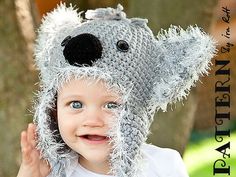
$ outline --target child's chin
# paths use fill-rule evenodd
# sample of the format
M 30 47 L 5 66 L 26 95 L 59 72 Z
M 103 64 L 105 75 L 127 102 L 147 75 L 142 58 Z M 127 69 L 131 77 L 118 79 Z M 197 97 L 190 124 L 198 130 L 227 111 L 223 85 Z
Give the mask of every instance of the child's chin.
M 88 155 L 87 155 L 86 159 L 91 162 L 96 163 L 103 163 L 107 161 L 108 159 L 108 155 L 106 154 L 100 154 L 102 153 L 98 154 L 98 152 L 95 153 L 92 153 Z
M 103 151 L 102 153 L 102 151 L 98 151 L 94 150 L 94 151 L 85 152 L 81 152 L 80 154 L 80 158 L 81 158 L 86 161 L 94 163 L 103 163 L 107 161 L 109 156 L 109 154 Z

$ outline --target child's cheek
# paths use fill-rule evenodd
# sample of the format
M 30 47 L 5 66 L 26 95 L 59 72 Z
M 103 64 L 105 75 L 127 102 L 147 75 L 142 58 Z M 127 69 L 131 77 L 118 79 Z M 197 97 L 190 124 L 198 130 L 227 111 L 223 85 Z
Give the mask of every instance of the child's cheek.
M 73 114 L 67 112 L 62 110 L 63 111 L 58 111 L 58 124 L 59 130 L 61 135 L 65 142 L 67 140 L 65 139 L 69 139 L 73 138 L 73 135 L 75 135 L 77 128 L 78 124 L 77 120 L 74 116 Z

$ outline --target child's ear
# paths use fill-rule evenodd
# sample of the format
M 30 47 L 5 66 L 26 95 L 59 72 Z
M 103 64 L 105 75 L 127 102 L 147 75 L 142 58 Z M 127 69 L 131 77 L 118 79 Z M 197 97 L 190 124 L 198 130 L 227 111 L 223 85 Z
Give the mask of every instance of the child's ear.
M 83 19 L 80 16 L 81 13 L 77 13 L 77 9 L 75 9 L 70 5 L 68 8 L 64 3 L 60 3 L 62 4 L 58 5 L 56 9 L 55 8 L 52 12 L 45 14 L 47 15 L 43 17 L 42 23 L 38 31 L 38 37 L 36 42 L 35 51 L 35 55 L 36 63 L 39 69 L 46 75 L 50 75 L 50 73 L 48 73 L 48 67 L 54 67 L 60 65 L 61 61 L 57 58 L 60 58 L 60 54 L 59 54 L 63 47 L 62 44 L 63 40 L 67 37 L 71 35 L 72 31 L 81 24 Z M 56 58 L 58 60 L 53 61 L 52 62 L 52 58 Z
M 156 66 L 156 83 L 153 91 L 155 95 L 155 101 L 160 108 L 165 111 L 168 103 L 173 103 L 180 100 L 188 95 L 190 89 L 199 78 L 201 76 L 208 73 L 210 63 L 212 59 L 216 52 L 216 45 L 214 40 L 209 36 L 203 32 L 200 28 L 189 26 L 186 31 L 179 27 L 171 26 L 168 31 L 162 30 L 157 37 L 153 62 Z

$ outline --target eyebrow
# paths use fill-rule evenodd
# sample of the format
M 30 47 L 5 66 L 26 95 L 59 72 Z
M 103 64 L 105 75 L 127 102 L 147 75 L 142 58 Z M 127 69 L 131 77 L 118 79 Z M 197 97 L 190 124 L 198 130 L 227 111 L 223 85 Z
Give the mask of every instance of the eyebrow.
M 110 95 L 102 95 L 102 97 L 106 98 L 111 97 L 116 98 L 120 98 L 118 96 Z
M 75 98 L 84 98 L 84 96 L 82 95 L 77 94 L 75 95 L 71 95 L 62 97 L 62 100 L 65 100 Z M 101 98 L 117 98 L 115 99 L 116 101 L 119 100 L 121 99 L 117 96 L 113 95 L 102 95 Z
M 79 98 L 79 97 L 83 98 L 83 95 L 81 95 L 75 94 L 77 95 L 74 94 L 72 95 L 66 95 L 61 97 L 62 101 L 63 100 L 74 98 Z

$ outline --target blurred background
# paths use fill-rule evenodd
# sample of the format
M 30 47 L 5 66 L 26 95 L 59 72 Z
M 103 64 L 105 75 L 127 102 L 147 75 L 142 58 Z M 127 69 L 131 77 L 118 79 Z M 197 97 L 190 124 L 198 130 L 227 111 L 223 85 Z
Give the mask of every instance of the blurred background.
M 229 141 L 231 142 L 230 159 L 226 159 L 227 165 L 231 165 L 231 176 L 236 176 L 236 111 L 235 107 L 236 101 L 236 49 L 234 45 L 229 53 L 225 54 L 219 53 L 212 61 L 213 65 L 208 77 L 203 77 L 192 90 L 187 100 L 169 107 L 168 112 L 162 113 L 156 113 L 154 122 L 151 128 L 152 133 L 147 142 L 163 147 L 169 147 L 178 150 L 183 157 L 188 171 L 191 177 L 208 177 L 213 176 L 213 165 L 214 161 L 222 157 L 221 153 L 214 150 Z M 33 58 L 33 46 L 38 27 L 44 14 L 53 9 L 61 1 L 55 0 L 0 0 L 0 112 L 0 177 L 12 177 L 16 176 L 21 160 L 20 151 L 20 132 L 27 127 L 27 123 L 32 122 L 32 106 L 34 96 L 38 89 L 38 72 L 35 68 Z M 227 42 L 221 34 L 225 32 L 226 28 L 230 26 L 231 33 L 230 42 L 236 44 L 236 1 L 210 0 L 193 1 L 189 0 L 89 0 L 65 0 L 66 3 L 72 3 L 78 7 L 80 12 L 84 10 L 110 6 L 115 8 L 118 3 L 122 4 L 128 17 L 140 17 L 149 19 L 149 26 L 156 35 L 161 28 L 166 29 L 172 24 L 181 26 L 185 28 L 190 25 L 197 25 L 201 27 L 218 41 L 218 48 Z M 214 59 L 224 60 L 231 60 L 229 65 L 231 69 L 230 84 L 231 91 L 230 95 L 231 109 L 230 107 L 231 121 L 225 121 L 222 129 L 231 129 L 231 136 L 221 143 L 217 143 L 214 138 L 215 128 L 215 120 L 214 122 L 215 108 L 214 101 L 216 96 L 214 88 L 217 79 L 214 74 L 215 70 Z M 230 24 L 226 24 L 222 20 L 223 13 L 221 8 L 227 6 L 230 11 Z

